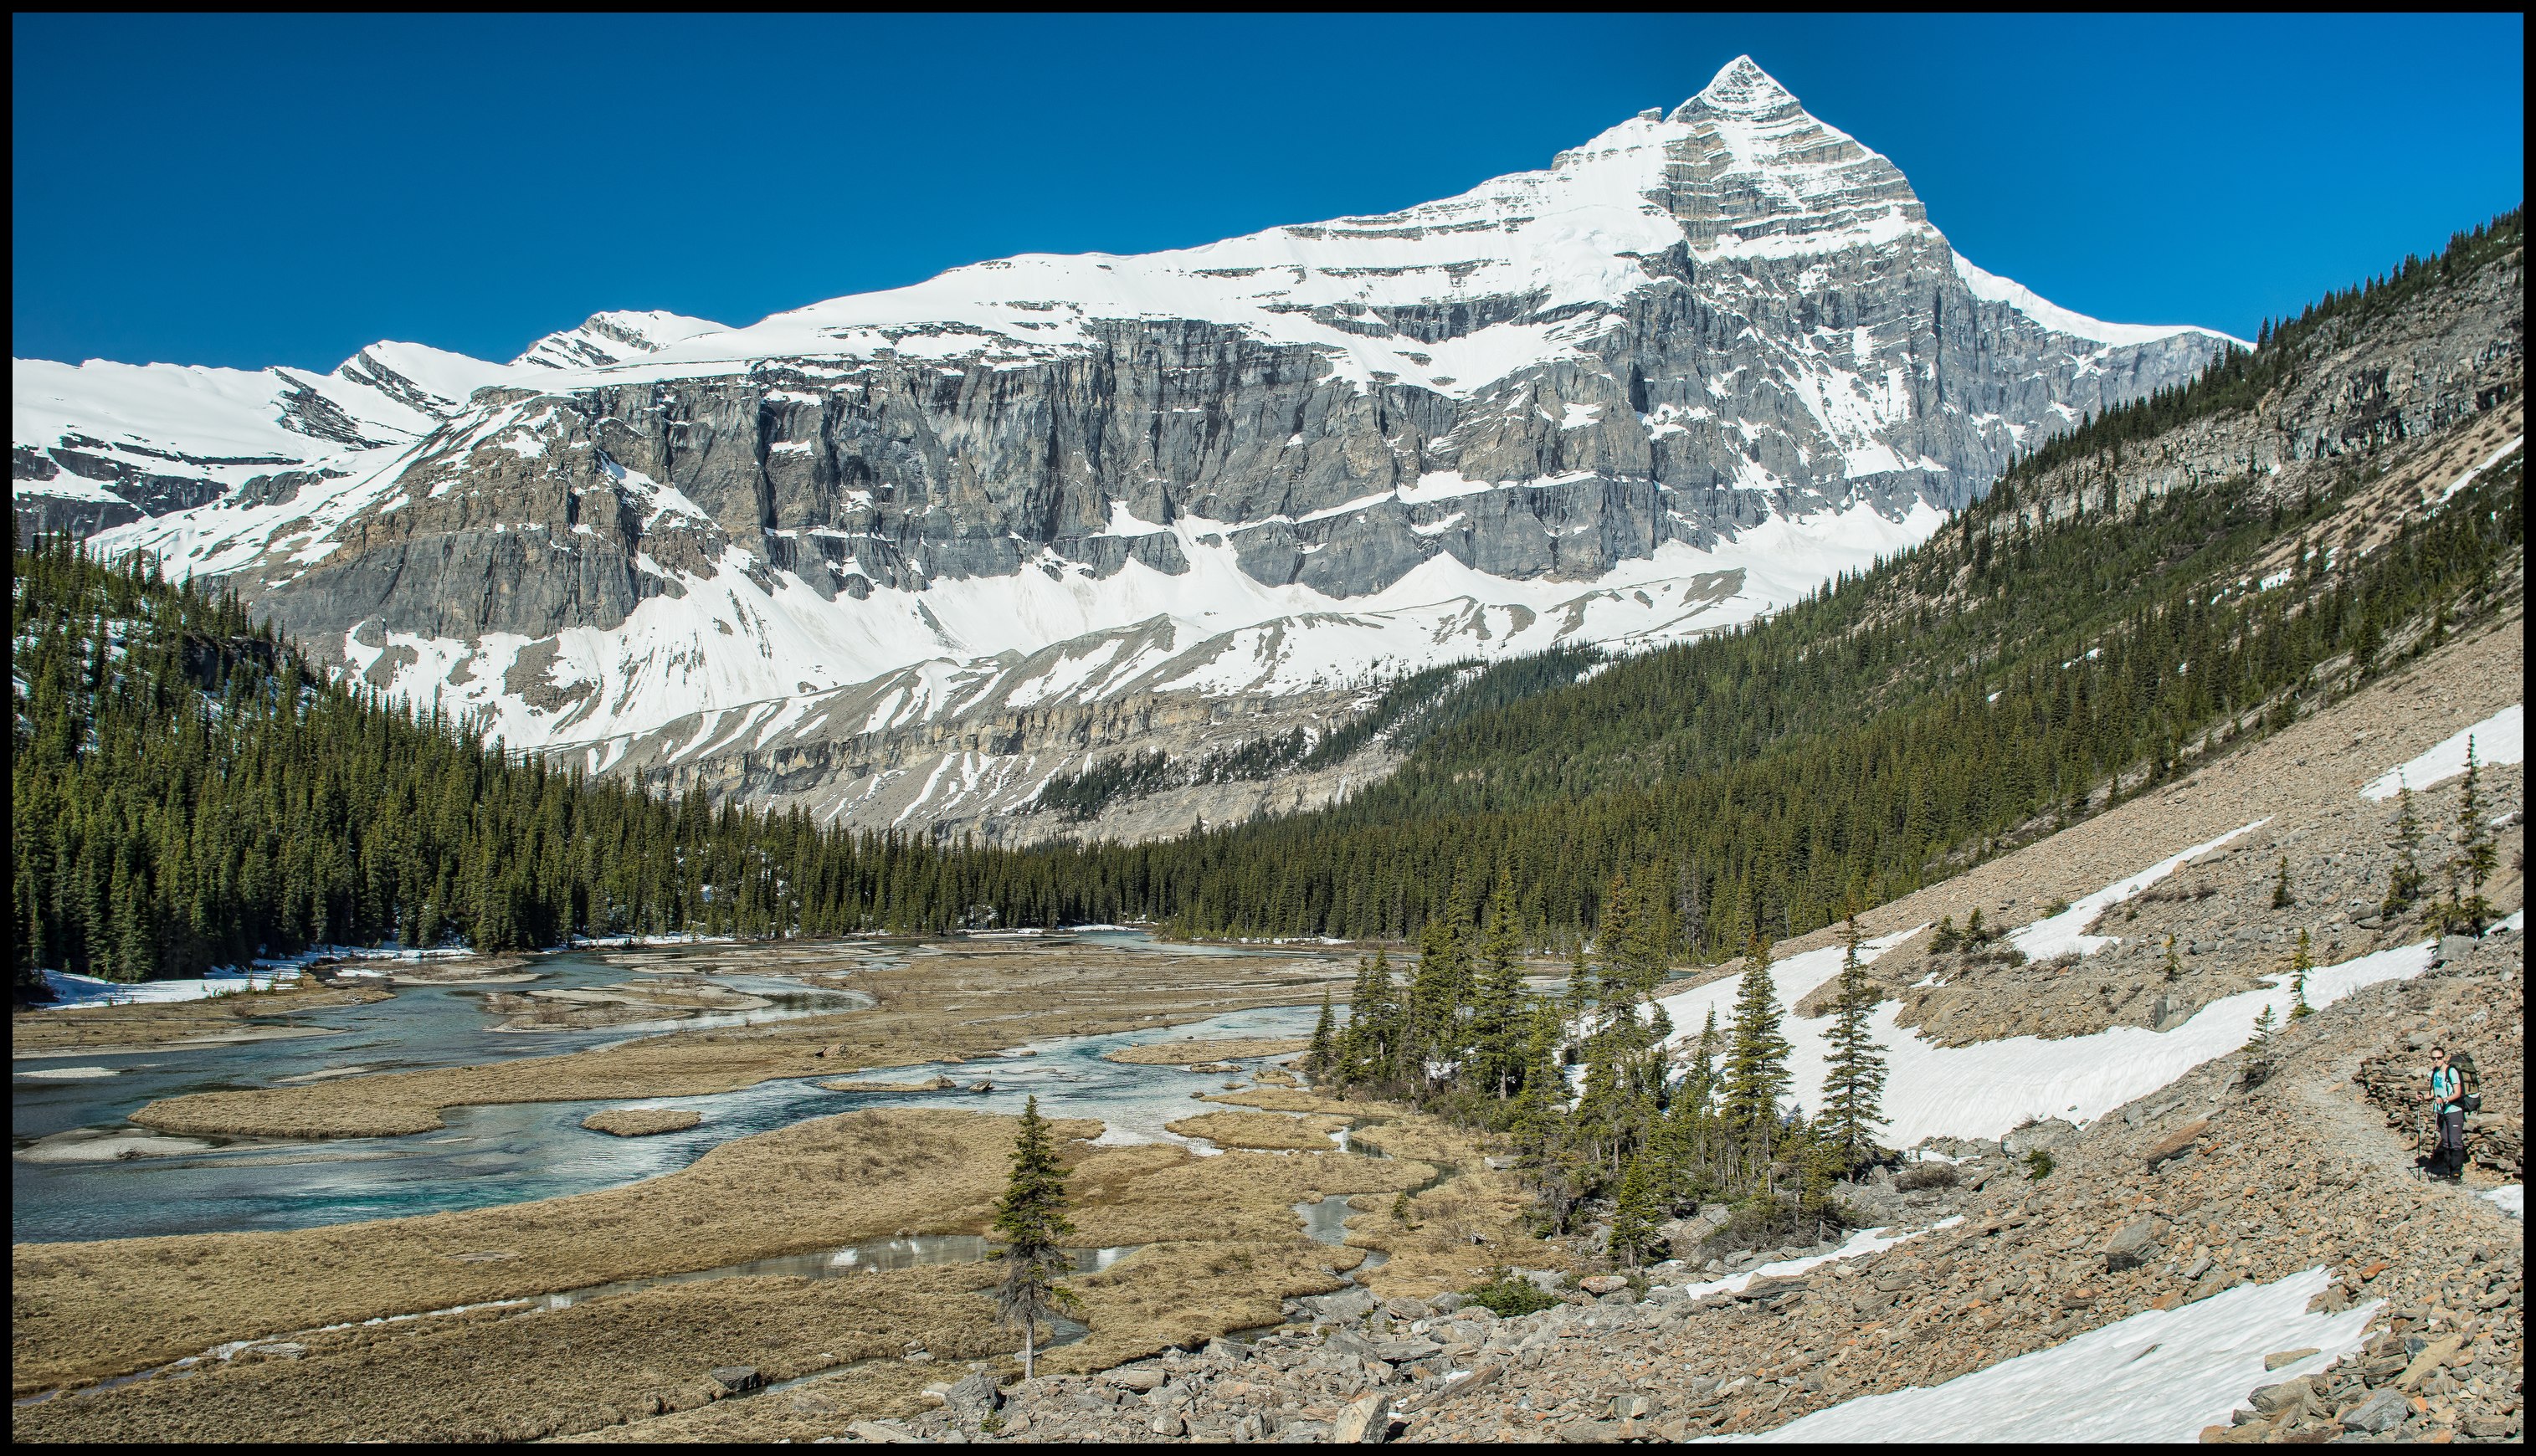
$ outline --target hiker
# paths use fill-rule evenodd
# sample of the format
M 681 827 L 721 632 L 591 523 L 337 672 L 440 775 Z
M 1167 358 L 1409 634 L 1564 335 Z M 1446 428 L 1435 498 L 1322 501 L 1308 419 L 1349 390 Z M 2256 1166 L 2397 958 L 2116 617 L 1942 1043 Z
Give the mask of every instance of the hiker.
M 2437 1146 L 2426 1166 L 2428 1175 L 2452 1179 L 2460 1178 L 2463 1165 L 2464 1082 L 2459 1070 L 2451 1066 L 2444 1047 L 2432 1047 L 2430 1089 L 2417 1095 L 2417 1101 L 2429 1101 L 2438 1122 Z

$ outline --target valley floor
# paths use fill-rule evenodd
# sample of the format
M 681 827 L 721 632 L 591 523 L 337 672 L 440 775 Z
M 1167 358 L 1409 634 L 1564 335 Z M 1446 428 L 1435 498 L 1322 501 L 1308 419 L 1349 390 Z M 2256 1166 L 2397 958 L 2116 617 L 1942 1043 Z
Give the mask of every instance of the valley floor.
M 2393 802 L 2361 797 L 2364 784 L 2518 701 L 2522 625 L 2512 617 L 2190 777 L 1867 917 L 1905 1040 L 1888 1104 L 1914 1105 L 1919 1048 L 2109 1066 L 2086 1107 L 1995 1103 L 1934 1145 L 1965 1161 L 1952 1191 L 1852 1190 L 1891 1234 L 1850 1246 L 1657 1268 L 1628 1287 L 1505 1321 L 1471 1313 L 1453 1294 L 1502 1266 L 1584 1275 L 1591 1255 L 1524 1234 L 1525 1193 L 1484 1141 L 1405 1108 L 1325 1100 L 1239 1045 L 1189 1064 L 1190 1115 L 1172 1124 L 1231 1150 L 1089 1141 L 1101 1128 L 1067 1122 L 1079 1240 L 1115 1261 L 1075 1278 L 1087 1331 L 1042 1356 L 1039 1380 L 995 1391 L 1013 1363 L 977 1263 L 890 1269 L 842 1279 L 732 1269 L 751 1259 L 983 1230 L 1002 1181 L 1010 1119 L 937 1108 L 850 1111 L 725 1143 L 679 1172 L 570 1199 L 295 1232 L 15 1246 L 12 1431 L 19 1439 L 996 1437 L 1482 1439 L 1902 1434 L 1973 1402 L 2001 1436 L 2514 1438 L 2522 1427 L 2522 1236 L 2491 1193 L 2520 1177 L 2523 956 L 2516 932 L 2429 946 L 2418 921 L 2375 922 Z M 690 1032 L 557 1057 L 174 1098 L 137 1119 L 160 1130 L 341 1136 L 438 1126 L 442 1109 L 476 1103 L 672 1095 L 984 1053 L 1058 1035 L 1171 1026 L 1235 1006 L 1316 1002 L 1337 962 L 1032 950 L 980 941 L 854 977 L 877 1007 L 732 1033 Z M 2019 966 L 1933 956 L 1923 927 L 1942 916 L 2021 927 L 2190 847 L 2246 831 L 2112 909 L 2091 929 L 2122 944 Z M 2472 1046 L 2489 1082 L 2465 1186 L 2416 1180 L 2405 1093 L 2431 1039 Z M 2215 1020 L 2275 992 L 2290 930 L 2308 928 L 2320 964 L 2379 968 L 2315 977 L 2319 1009 L 2253 1048 L 2234 1035 L 2172 1066 L 2106 1046 L 2197 1046 Z M 2515 910 L 2523 865 L 2520 770 L 2486 775 L 2504 840 L 2496 899 Z M 1341 1244 L 1307 1237 L 1297 1206 L 1355 1196 Z M 633 1277 L 726 1272 L 559 1303 L 547 1297 Z M 2187 945 L 2174 979 L 2137 946 Z M 2061 1039 L 2021 1041 L 2039 1001 Z M 2418 796 L 2436 824 L 2455 781 Z M 197 1362 L 126 1384 L 98 1383 L 191 1358 Z M 1344 1125 L 1353 1153 L 1311 1147 Z M 2271 906 L 2286 861 L 2294 905 Z M 2048 1176 L 2009 1155 L 2048 1151 Z

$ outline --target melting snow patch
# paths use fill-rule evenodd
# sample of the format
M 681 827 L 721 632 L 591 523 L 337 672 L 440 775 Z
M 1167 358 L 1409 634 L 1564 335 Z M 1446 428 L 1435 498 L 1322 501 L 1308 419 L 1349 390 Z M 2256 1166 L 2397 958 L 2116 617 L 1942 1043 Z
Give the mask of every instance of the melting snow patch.
M 2494 1204 L 2513 1219 L 2523 1220 L 2523 1184 L 2512 1183 L 2478 1194 L 2477 1196 Z
M 1882 1001 L 1870 1016 L 1870 1035 L 1887 1050 L 1888 1076 L 1884 1105 L 1891 1142 L 1908 1147 L 1932 1136 L 1997 1138 L 2030 1116 L 2087 1122 L 2170 1083 L 2197 1065 L 2232 1051 L 2251 1041 L 2258 1013 L 2267 1006 L 2285 1022 L 2293 995 L 2284 984 L 2268 984 L 2213 1001 L 2169 1033 L 2120 1025 L 2095 1034 L 2052 1040 L 2021 1036 L 1955 1047 L 1934 1045 L 1897 1024 L 1900 1002 Z M 2382 951 L 2310 972 L 2307 990 L 2311 1006 L 2320 1009 L 2365 984 L 2418 976 L 2430 967 L 2434 943 L 2426 942 Z M 1792 1048 L 1789 1064 L 1796 1100 L 1810 1107 L 1826 1074 L 1828 1016 L 1809 1019 L 1789 1015 L 1782 1027 Z M 1730 1020 L 1738 981 L 1730 977 L 1661 1001 L 1677 1030 L 1672 1045 L 1690 1042 L 1713 1006 L 1723 1024 Z M 1782 1011 L 1838 973 L 1842 948 L 1833 946 L 1790 957 L 1775 969 Z M 1866 941 L 1861 959 L 1871 960 L 1917 930 Z
M 2060 1345 L 2013 1358 L 1940 1385 L 1863 1397 L 1801 1419 L 1753 1439 L 1778 1442 L 1882 1441 L 1901 1431 L 1940 1432 L 1949 1441 L 2026 1443 L 2192 1440 L 2204 1426 L 2229 1424 L 2231 1414 L 2257 1388 L 2320 1371 L 2361 1345 L 2366 1327 L 2382 1301 L 2372 1300 L 2337 1314 L 2307 1314 L 2305 1306 L 2330 1283 L 2320 1266 L 2268 1285 L 2247 1285 L 2175 1310 L 2143 1312 Z M 2266 1353 L 2314 1346 L 2317 1353 L 2271 1372 L 2262 1367 Z
M 2484 461 L 2469 469 L 2443 489 L 2439 498 L 2442 505 L 2467 486 L 2482 473 L 2497 465 L 2523 447 L 2523 434 L 2513 437 Z
M 2190 848 L 2072 904 L 2067 910 L 2010 932 L 2011 942 L 2030 959 L 2041 960 L 2066 954 L 2091 955 L 2118 942 L 2118 938 L 2083 934 L 2084 927 L 2110 907 L 2125 902 L 2174 872 L 2179 867 L 2268 822 L 2269 815 L 2212 840 Z
M 1856 1258 L 1882 1251 L 1930 1233 L 1963 1224 L 1962 1216 L 1953 1216 L 1928 1228 L 1895 1234 L 1883 1228 L 1860 1231 L 1831 1253 L 1766 1263 L 1751 1270 L 1720 1280 L 1691 1284 L 1682 1287 L 1685 1293 L 1695 1298 L 1722 1292 L 1731 1294 L 1742 1291 L 1756 1279 L 1789 1277 L 1832 1261 Z
M 2419 756 L 2378 778 L 2360 790 L 2364 797 L 2379 800 L 2395 796 L 2404 787 L 2420 790 L 2464 773 L 2467 743 L 2471 738 L 2479 765 L 2523 763 L 2523 705 L 2517 703 L 2448 737 Z
M 276 984 L 295 981 L 299 973 L 293 969 L 276 973 L 197 979 L 119 982 L 55 971 L 42 973 L 54 998 L 46 1009 L 73 1009 L 87 1006 L 193 1001 L 252 989 L 268 989 Z

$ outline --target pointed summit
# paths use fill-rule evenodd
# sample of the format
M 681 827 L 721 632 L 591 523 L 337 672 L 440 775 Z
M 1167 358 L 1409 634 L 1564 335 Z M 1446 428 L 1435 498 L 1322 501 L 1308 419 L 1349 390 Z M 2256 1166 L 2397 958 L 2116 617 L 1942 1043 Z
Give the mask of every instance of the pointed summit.
M 1758 66 L 1748 55 L 1740 56 L 1720 70 L 1705 89 L 1676 111 L 1674 119 L 1680 120 L 1695 106 L 1714 113 L 1753 115 L 1799 104 L 1793 95 Z

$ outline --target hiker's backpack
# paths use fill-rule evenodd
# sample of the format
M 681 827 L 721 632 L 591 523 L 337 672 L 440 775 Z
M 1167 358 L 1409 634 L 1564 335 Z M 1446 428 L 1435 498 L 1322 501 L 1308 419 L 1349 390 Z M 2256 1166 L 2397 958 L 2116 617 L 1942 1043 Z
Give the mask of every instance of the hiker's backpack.
M 2465 1112 L 2480 1112 L 2481 1105 L 2479 1073 L 2471 1053 L 2460 1050 L 2451 1056 L 2451 1066 L 2459 1074 L 2461 1094 L 2458 1105 Z

